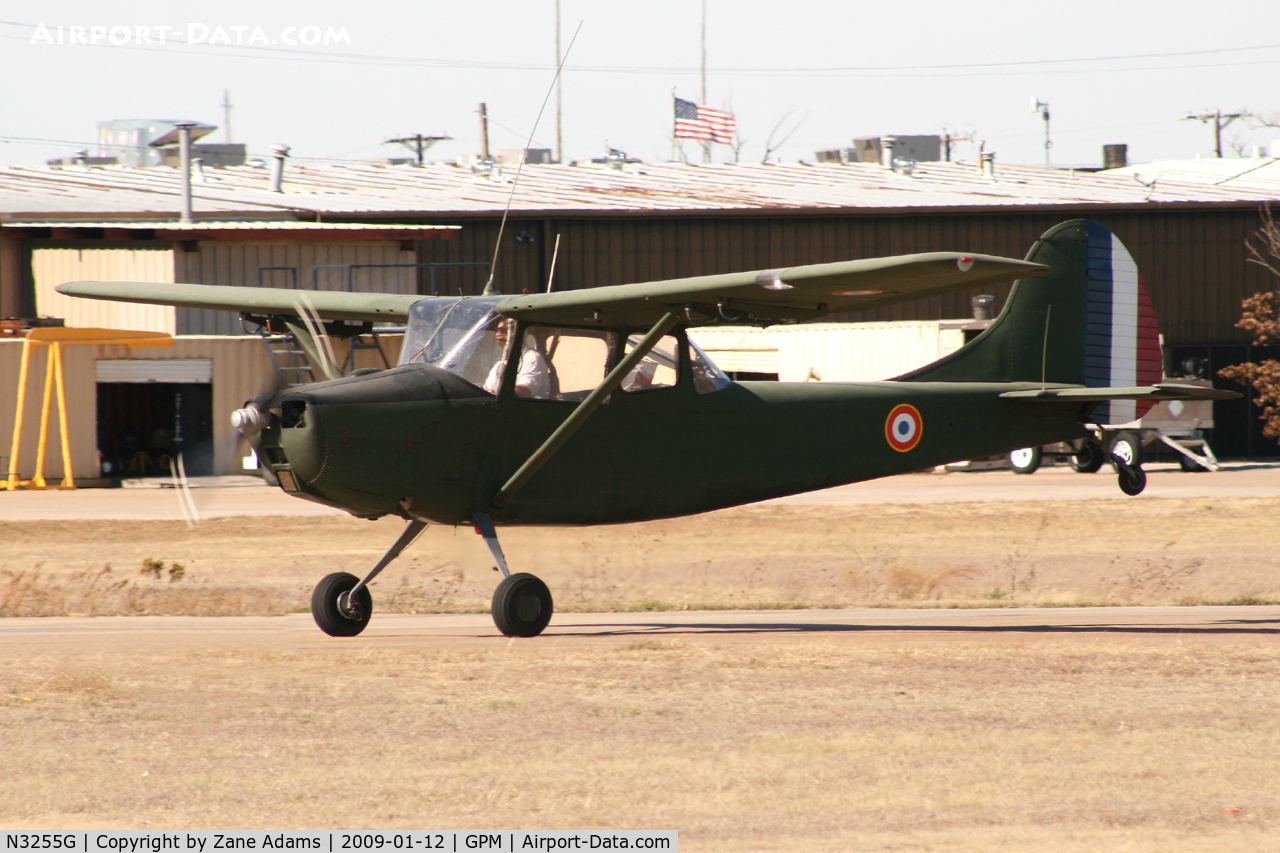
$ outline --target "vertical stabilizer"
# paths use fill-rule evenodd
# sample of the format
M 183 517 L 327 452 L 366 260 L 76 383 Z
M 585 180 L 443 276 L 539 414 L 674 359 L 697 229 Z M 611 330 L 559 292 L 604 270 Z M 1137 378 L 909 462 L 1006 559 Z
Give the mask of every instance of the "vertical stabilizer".
M 897 378 L 901 381 L 964 381 L 1039 382 L 1102 388 L 1153 385 L 1163 378 L 1158 329 L 1152 302 L 1130 253 L 1113 233 L 1095 221 L 1077 220 L 1060 224 L 1046 232 L 1030 251 L 1026 260 L 1048 266 L 1051 270 L 1041 278 L 1017 280 L 1000 315 L 981 335 L 954 353 L 934 363 Z M 1124 423 L 1140 417 L 1151 403 L 1129 401 L 1113 401 L 1100 404 L 1090 416 L 1097 423 Z

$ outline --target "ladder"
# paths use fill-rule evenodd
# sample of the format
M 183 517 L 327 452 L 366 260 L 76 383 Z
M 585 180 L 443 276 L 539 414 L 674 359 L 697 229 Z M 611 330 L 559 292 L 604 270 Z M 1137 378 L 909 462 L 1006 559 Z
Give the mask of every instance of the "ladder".
M 391 366 L 379 341 L 377 329 L 370 327 L 366 334 L 357 335 L 349 338 L 349 345 L 347 357 L 344 364 L 343 373 L 349 373 L 355 369 L 356 350 L 376 350 L 384 365 L 388 370 Z
M 273 333 L 264 325 L 258 331 L 265 346 L 281 387 L 292 387 L 315 382 L 316 378 L 312 364 L 292 332 L 280 334 Z

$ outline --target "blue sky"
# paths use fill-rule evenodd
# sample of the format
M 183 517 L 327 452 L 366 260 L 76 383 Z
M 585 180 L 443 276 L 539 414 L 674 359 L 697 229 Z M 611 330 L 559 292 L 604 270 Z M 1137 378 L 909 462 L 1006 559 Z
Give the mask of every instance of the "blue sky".
M 1096 164 L 1106 143 L 1128 143 L 1131 162 L 1213 155 L 1212 130 L 1182 116 L 1216 108 L 1280 114 L 1280 3 L 1251 0 L 1210 5 L 1182 0 L 1079 0 L 1071 4 L 1008 2 L 885 4 L 793 0 L 788 4 L 707 0 L 708 104 L 737 114 L 743 162 L 759 162 L 774 126 L 793 131 L 776 154 L 786 161 L 812 160 L 816 149 L 847 145 L 856 136 L 950 132 L 983 140 L 1002 162 L 1043 164 L 1043 122 L 1028 106 L 1033 95 L 1050 104 L 1054 164 Z M 234 139 L 260 155 L 282 141 L 300 158 L 350 160 L 403 153 L 382 140 L 410 133 L 450 134 L 430 155 L 442 159 L 479 151 L 478 102 L 488 103 L 493 148 L 522 147 L 552 82 L 555 0 L 495 0 L 486 4 L 361 2 L 102 3 L 11 0 L 0 17 L 0 65 L 7 83 L 0 119 L 0 164 L 38 164 L 95 140 L 96 121 L 119 118 L 189 118 L 221 125 L 223 90 L 231 93 Z M 649 161 L 671 157 L 671 92 L 699 100 L 700 0 L 657 0 L 635 5 L 561 0 L 562 43 L 581 25 L 562 80 L 565 158 L 598 157 L 607 144 Z M 34 37 L 41 22 L 54 40 L 58 29 L 102 27 L 124 44 L 52 44 Z M 1240 120 L 1223 137 L 1248 149 L 1280 138 L 1280 130 Z M 183 43 L 192 24 L 247 42 L 241 45 Z M 554 97 L 534 134 L 534 146 L 555 147 Z M 300 41 L 331 29 L 350 42 L 304 45 Z M 957 159 L 973 159 L 977 145 L 960 143 Z M 138 44 L 138 27 L 152 27 L 152 44 Z M 246 44 L 256 30 L 277 44 Z M 728 146 L 714 146 L 717 162 L 733 157 Z M 158 26 L 171 26 L 164 45 L 158 44 Z

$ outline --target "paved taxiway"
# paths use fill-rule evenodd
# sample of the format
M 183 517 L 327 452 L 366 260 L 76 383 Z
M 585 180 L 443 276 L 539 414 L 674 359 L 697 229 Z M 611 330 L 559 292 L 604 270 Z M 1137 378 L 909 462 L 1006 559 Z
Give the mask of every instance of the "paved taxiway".
M 695 611 L 627 613 L 558 613 L 540 639 L 524 641 L 499 636 L 488 613 L 428 615 L 378 614 L 359 638 L 341 639 L 324 636 L 306 613 L 277 617 L 60 617 L 4 619 L 0 632 L 0 656 L 15 658 L 88 653 L 101 655 L 229 650 L 252 647 L 263 651 L 367 649 L 372 650 L 429 644 L 433 648 L 491 647 L 495 643 L 532 642 L 554 645 L 587 642 L 633 642 L 640 639 L 699 638 L 744 643 L 779 634 L 912 636 L 919 635 L 1140 635 L 1216 636 L 1280 635 L 1280 606 L 1227 607 L 1223 606 L 1163 607 L 799 610 L 777 611 Z
M 777 503 L 830 505 L 1040 500 L 1128 499 L 1119 491 L 1115 476 L 1107 469 L 1094 475 L 1080 475 L 1064 466 L 1041 469 L 1033 475 L 1016 475 L 1006 470 L 909 474 L 778 499 Z M 93 519 L 180 520 L 184 518 L 177 491 L 152 481 L 139 488 L 0 492 L 0 519 L 11 521 Z M 1147 465 L 1148 486 L 1141 498 L 1243 497 L 1262 498 L 1280 496 L 1280 463 L 1229 463 L 1218 473 L 1183 473 L 1175 463 Z M 294 498 L 249 476 L 196 480 L 191 495 L 201 517 L 342 514 L 337 510 Z

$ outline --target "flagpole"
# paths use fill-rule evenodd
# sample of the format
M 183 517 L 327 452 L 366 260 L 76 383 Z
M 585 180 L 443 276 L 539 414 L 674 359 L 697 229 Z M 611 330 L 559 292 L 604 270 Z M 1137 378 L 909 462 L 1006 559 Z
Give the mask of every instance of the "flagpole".
M 676 160 L 676 155 L 677 139 L 675 133 L 674 114 L 676 95 L 676 85 L 671 85 L 673 125 L 671 155 L 670 160 L 674 163 Z

